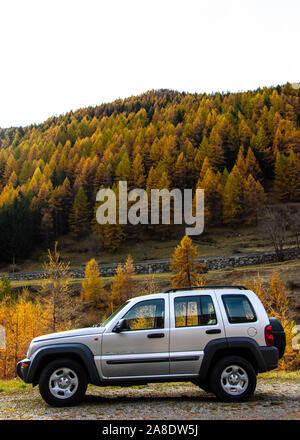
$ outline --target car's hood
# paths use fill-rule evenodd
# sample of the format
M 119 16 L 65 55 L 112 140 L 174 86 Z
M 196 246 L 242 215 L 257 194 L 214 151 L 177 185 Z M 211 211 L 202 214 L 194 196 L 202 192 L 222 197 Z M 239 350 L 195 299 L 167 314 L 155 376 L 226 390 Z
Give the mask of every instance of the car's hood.
M 77 329 L 67 331 L 52 333 L 40 336 L 37 337 L 32 340 L 33 343 L 48 340 L 55 339 L 68 338 L 72 337 L 89 335 L 98 334 L 98 335 L 103 333 L 105 329 L 105 327 L 89 327 L 85 328 Z

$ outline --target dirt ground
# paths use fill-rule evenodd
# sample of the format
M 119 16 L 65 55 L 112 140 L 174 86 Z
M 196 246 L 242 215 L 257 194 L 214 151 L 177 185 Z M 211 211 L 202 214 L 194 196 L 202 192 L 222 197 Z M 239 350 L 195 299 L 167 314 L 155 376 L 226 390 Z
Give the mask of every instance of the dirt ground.
M 255 394 L 249 402 L 231 404 L 218 402 L 214 395 L 206 393 L 190 383 L 154 384 L 130 388 L 110 387 L 101 388 L 90 386 L 84 400 L 79 406 L 70 408 L 52 408 L 45 403 L 40 396 L 37 388 L 33 389 L 28 388 L 7 393 L 0 393 L 0 420 L 12 420 L 26 419 L 41 420 L 64 420 L 86 419 L 97 420 L 101 419 L 110 420 L 128 420 L 132 419 L 149 420 L 161 419 L 166 420 L 199 420 L 258 419 L 269 420 L 280 419 L 293 420 L 300 419 L 300 381 L 266 380 L 259 378 Z

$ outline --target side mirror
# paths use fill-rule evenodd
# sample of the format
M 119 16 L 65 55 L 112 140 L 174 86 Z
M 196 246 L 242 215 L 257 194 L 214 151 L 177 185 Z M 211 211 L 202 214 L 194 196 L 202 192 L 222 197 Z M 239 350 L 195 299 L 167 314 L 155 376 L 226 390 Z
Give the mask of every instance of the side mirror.
M 126 321 L 125 319 L 121 319 L 116 325 L 113 329 L 112 331 L 118 333 L 120 333 L 126 326 Z

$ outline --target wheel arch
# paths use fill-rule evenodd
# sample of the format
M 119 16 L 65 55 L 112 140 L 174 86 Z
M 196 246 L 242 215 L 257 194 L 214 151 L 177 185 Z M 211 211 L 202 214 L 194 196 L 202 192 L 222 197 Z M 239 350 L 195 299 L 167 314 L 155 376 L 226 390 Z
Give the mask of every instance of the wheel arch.
M 99 375 L 94 361 L 94 357 L 90 349 L 85 344 L 59 344 L 55 345 L 51 345 L 40 348 L 35 354 L 30 365 L 27 378 L 27 382 L 32 383 L 34 387 L 38 383 L 41 372 L 47 363 L 60 358 L 69 358 L 78 362 L 83 366 L 87 374 L 88 382 L 97 385 L 100 383 Z
M 264 360 L 260 352 L 258 344 L 253 340 L 249 338 L 221 338 L 209 342 L 204 349 L 204 354 L 199 373 L 199 379 L 202 381 L 206 381 L 210 373 L 213 366 L 221 359 L 225 357 L 234 355 L 242 357 L 251 363 L 256 373 L 263 371 L 265 371 L 265 365 Z

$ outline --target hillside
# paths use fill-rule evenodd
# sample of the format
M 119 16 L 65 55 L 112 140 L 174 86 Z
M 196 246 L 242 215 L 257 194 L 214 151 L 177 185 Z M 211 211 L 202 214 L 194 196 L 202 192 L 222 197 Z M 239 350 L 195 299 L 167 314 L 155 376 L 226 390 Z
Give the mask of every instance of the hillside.
M 95 223 L 95 194 L 101 186 L 115 189 L 119 180 L 127 180 L 129 188 L 145 188 L 148 192 L 153 188 L 205 188 L 205 226 L 216 227 L 256 224 L 264 204 L 300 202 L 300 92 L 287 85 L 240 93 L 190 94 L 166 90 L 151 91 L 139 96 L 50 118 L 42 124 L 16 128 L 0 129 L 0 257 L 2 262 L 19 261 L 28 257 L 33 250 L 50 247 L 55 239 L 70 234 L 77 241 L 92 235 L 93 245 L 103 250 L 116 251 L 122 242 L 133 240 L 178 240 L 183 234 L 183 227 L 171 225 L 112 225 L 101 227 Z

